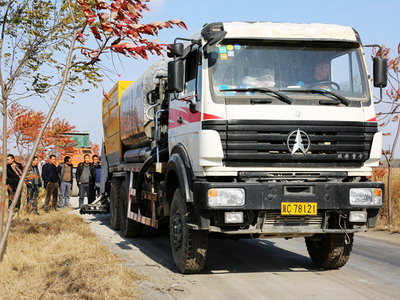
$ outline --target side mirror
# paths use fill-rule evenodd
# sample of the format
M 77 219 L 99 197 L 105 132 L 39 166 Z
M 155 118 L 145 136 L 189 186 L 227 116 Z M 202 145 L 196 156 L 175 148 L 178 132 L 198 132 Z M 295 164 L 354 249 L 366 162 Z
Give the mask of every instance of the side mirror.
M 178 57 L 183 57 L 184 47 L 183 43 L 175 43 L 173 44 L 169 44 L 168 47 L 167 52 L 167 56 L 171 58 Z
M 183 91 L 184 89 L 184 64 L 182 60 L 176 60 L 168 62 L 168 91 L 170 92 L 179 93 Z
M 374 87 L 379 87 L 383 88 L 387 86 L 387 74 L 388 66 L 387 68 L 388 59 L 379 56 L 375 56 L 373 60 L 373 81 Z
M 205 25 L 201 32 L 202 37 L 207 41 L 205 45 L 203 46 L 204 52 L 205 57 L 207 58 L 210 50 L 210 46 L 211 46 L 221 41 L 225 37 L 227 33 L 224 29 L 223 23 L 219 22 L 215 23 L 213 23 Z

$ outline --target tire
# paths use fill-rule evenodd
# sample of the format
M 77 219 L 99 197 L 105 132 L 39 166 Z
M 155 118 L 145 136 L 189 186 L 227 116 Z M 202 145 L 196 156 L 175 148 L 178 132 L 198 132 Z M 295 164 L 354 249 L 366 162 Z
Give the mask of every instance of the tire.
M 345 234 L 322 234 L 314 237 L 309 238 L 305 238 L 305 240 L 308 252 L 312 260 L 317 267 L 325 269 L 337 269 L 343 267 L 347 262 L 350 256 L 351 251 L 353 246 L 354 234 L 348 234 L 349 239 L 349 243 L 346 245 L 346 238 Z
M 119 178 L 113 178 L 111 183 L 110 204 L 110 214 L 111 228 L 115 230 L 119 230 L 120 228 L 120 202 L 119 202 L 121 198 L 120 194 L 121 188 L 121 181 L 123 181 Z
M 174 193 L 171 207 L 170 222 L 170 240 L 173 256 L 176 266 L 180 273 L 199 273 L 204 267 L 206 259 L 208 240 L 208 232 L 204 231 L 190 230 L 187 226 L 188 211 L 187 210 L 186 204 L 181 198 L 181 191 L 178 187 Z
M 139 223 L 132 220 L 127 217 L 128 201 L 128 193 L 126 187 L 125 180 L 122 180 L 121 184 L 121 188 L 119 189 L 120 209 L 120 228 L 122 236 L 127 237 L 137 237 L 141 235 L 141 230 L 142 224 Z

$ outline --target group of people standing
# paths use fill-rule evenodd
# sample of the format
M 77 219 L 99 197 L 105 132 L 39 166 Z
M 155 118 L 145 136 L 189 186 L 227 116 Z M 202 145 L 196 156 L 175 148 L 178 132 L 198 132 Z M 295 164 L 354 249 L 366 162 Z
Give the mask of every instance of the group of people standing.
M 27 200 L 27 207 L 28 211 L 39 215 L 37 202 L 39 190 L 42 186 L 46 189 L 46 196 L 44 206 L 45 213 L 50 211 L 50 209 L 57 210 L 59 208 L 68 207 L 73 181 L 73 168 L 72 161 L 70 156 L 65 156 L 64 161 L 57 166 L 56 155 L 50 155 L 48 162 L 43 165 L 40 176 L 39 165 L 39 159 L 35 156 L 28 171 L 25 182 L 26 183 L 28 195 Z M 79 209 L 83 204 L 85 196 L 86 196 L 90 205 L 100 193 L 100 186 L 101 166 L 98 155 L 92 155 L 92 162 L 90 162 L 90 154 L 85 154 L 83 162 L 79 163 L 76 172 L 76 178 L 79 190 Z M 9 199 L 10 204 L 15 193 L 23 170 L 22 164 L 15 161 L 14 155 L 10 154 L 7 157 L 7 180 Z M 17 204 L 18 209 L 20 206 L 20 198 Z

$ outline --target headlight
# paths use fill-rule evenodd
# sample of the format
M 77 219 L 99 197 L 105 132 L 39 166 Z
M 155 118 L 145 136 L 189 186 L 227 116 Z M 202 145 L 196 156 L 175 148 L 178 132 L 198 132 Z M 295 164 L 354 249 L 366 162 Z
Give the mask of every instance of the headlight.
M 369 188 L 354 188 L 350 189 L 350 203 L 351 205 L 372 206 L 377 206 L 382 204 L 382 191 L 381 189 Z
M 352 222 L 359 223 L 363 223 L 367 221 L 367 212 L 365 211 L 350 211 L 349 216 L 349 221 Z
M 245 203 L 245 193 L 244 189 L 240 188 L 216 188 L 208 190 L 208 205 L 212 207 L 222 207 L 239 206 L 243 206 Z
M 230 223 L 243 223 L 243 212 L 225 212 L 224 217 L 225 223 L 229 224 Z

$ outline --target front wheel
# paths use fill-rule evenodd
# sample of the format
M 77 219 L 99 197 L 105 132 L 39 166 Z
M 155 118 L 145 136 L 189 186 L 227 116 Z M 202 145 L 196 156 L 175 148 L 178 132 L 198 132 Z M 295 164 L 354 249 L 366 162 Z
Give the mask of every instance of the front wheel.
M 186 205 L 182 198 L 180 189 L 179 188 L 175 190 L 171 206 L 170 223 L 170 240 L 174 261 L 180 273 L 199 273 L 204 267 L 206 259 L 208 240 L 208 232 L 204 231 L 192 230 L 187 227 L 188 213 Z
M 312 260 L 316 266 L 325 269 L 337 269 L 343 267 L 347 262 L 350 256 L 353 244 L 353 234 L 348 234 L 348 238 L 346 242 L 346 234 L 322 234 L 309 238 L 305 238 L 305 240 L 308 252 Z

